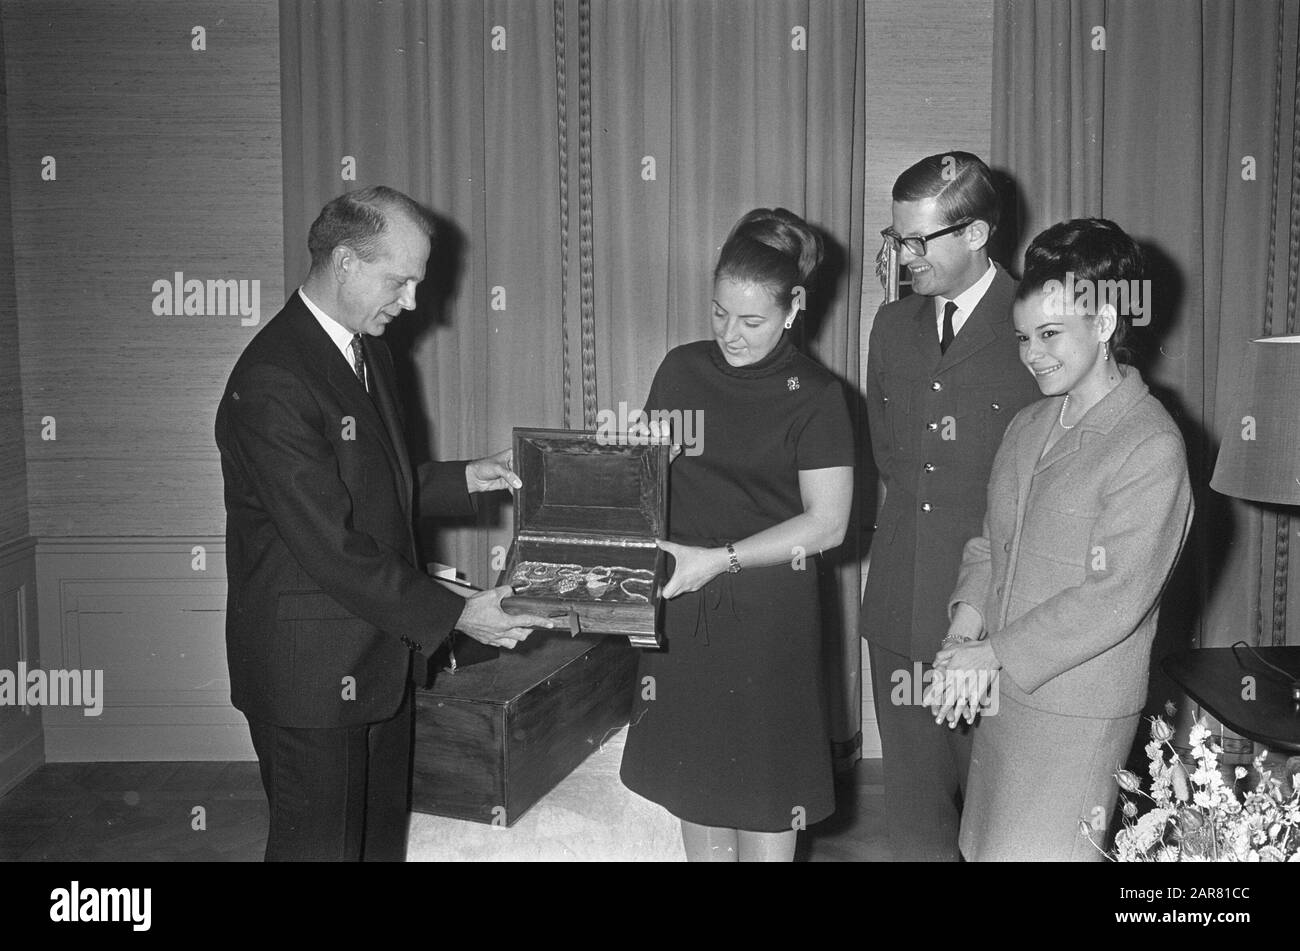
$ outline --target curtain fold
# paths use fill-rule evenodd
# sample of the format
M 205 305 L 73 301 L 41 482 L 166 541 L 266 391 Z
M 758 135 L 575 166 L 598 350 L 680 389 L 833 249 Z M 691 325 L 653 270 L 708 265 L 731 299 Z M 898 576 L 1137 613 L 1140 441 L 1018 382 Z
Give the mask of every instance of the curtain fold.
M 507 446 L 512 425 L 596 427 L 596 412 L 640 409 L 657 366 L 671 346 L 708 336 L 711 270 L 723 237 L 745 210 L 784 205 L 822 228 L 830 240 L 831 279 L 812 291 L 804 348 L 856 389 L 863 247 L 862 4 L 786 0 L 694 3 L 687 0 L 462 0 L 361 3 L 281 1 L 287 287 L 296 287 L 306 271 L 305 231 L 320 205 L 343 190 L 383 183 L 407 192 L 436 211 L 443 226 L 416 311 L 389 327 L 399 366 L 406 362 L 407 404 L 418 410 L 407 434 L 416 453 L 445 459 L 480 455 Z M 853 747 L 859 734 L 858 555 L 849 542 L 837 556 L 827 594 L 834 739 Z M 439 530 L 437 552 L 481 584 L 492 581 L 512 533 L 508 511 L 488 510 L 475 526 Z M 341 178 L 348 156 L 356 160 L 356 181 Z
M 1149 325 L 1137 328 L 1138 366 L 1181 425 L 1187 441 L 1198 510 L 1193 538 L 1165 601 L 1167 644 L 1223 646 L 1238 640 L 1280 644 L 1289 614 L 1292 643 L 1300 643 L 1300 559 L 1288 559 L 1288 523 L 1276 512 L 1220 496 L 1207 487 L 1220 440 L 1241 425 L 1228 417 L 1246 344 L 1254 337 L 1295 331 L 1294 276 L 1300 261 L 1300 187 L 1297 183 L 1297 4 L 1288 0 L 1115 3 L 1087 0 L 1048 4 L 1024 0 L 998 0 L 996 7 L 993 159 L 1018 183 L 1019 252 L 1042 227 L 1066 218 L 1095 214 L 1113 219 L 1143 244 L 1150 258 L 1154 309 Z
M 786 206 L 821 228 L 828 238 L 827 281 L 811 291 L 800 345 L 844 380 L 849 393 L 856 393 L 863 249 L 862 7 L 851 3 L 768 2 L 749 4 L 631 0 L 593 7 L 593 115 L 600 134 L 594 144 L 595 264 L 598 351 L 597 377 L 601 408 L 641 407 L 662 354 L 677 344 L 707 337 L 712 268 L 723 239 L 740 215 L 754 207 Z M 850 759 L 860 742 L 860 648 L 856 632 L 861 578 L 855 531 L 834 557 L 825 595 L 828 659 L 835 738 Z

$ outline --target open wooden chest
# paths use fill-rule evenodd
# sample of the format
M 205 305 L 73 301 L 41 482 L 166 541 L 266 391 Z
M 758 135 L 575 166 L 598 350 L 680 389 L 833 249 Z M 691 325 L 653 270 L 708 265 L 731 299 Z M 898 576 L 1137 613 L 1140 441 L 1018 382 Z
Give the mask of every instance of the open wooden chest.
M 507 610 L 565 617 L 572 633 L 623 635 L 637 647 L 658 647 L 657 620 L 667 560 L 654 539 L 666 537 L 669 441 L 665 438 L 598 432 L 516 428 L 513 435 L 514 467 L 523 484 L 516 494 L 514 538 L 500 583 L 510 585 L 516 593 L 501 602 Z

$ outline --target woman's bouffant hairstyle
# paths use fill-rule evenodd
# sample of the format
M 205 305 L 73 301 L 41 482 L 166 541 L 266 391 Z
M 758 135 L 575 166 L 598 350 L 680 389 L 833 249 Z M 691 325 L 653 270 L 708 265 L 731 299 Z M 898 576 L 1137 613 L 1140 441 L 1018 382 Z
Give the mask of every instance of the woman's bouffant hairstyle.
M 935 199 L 943 224 L 952 225 L 965 220 L 980 220 L 988 223 L 990 236 L 996 229 L 1001 215 L 1001 202 L 991 171 L 977 155 L 963 151 L 954 151 L 927 156 L 905 170 L 894 182 L 891 197 L 896 203 Z
M 346 193 L 328 202 L 310 227 L 308 241 L 312 270 L 327 266 L 335 247 L 342 245 L 352 248 L 363 261 L 373 262 L 378 252 L 379 239 L 389 230 L 389 217 L 394 214 L 403 215 L 427 237 L 432 239 L 434 230 L 432 219 L 417 202 L 398 190 L 382 185 Z
M 823 244 L 820 234 L 797 215 L 783 208 L 759 208 L 749 212 L 735 225 L 722 247 L 714 274 L 715 281 L 724 278 L 740 282 L 753 283 L 768 288 L 778 308 L 787 309 L 792 305 L 796 288 L 802 286 L 806 289 L 823 256 Z
M 1078 218 L 1056 224 L 1044 230 L 1035 237 L 1025 252 L 1024 273 L 1016 294 L 1016 300 L 1024 300 L 1039 292 L 1052 280 L 1066 287 L 1072 278 L 1075 287 L 1089 281 L 1094 289 L 1094 300 L 1101 302 L 1104 289 L 1118 286 L 1113 282 L 1135 282 L 1141 280 L 1145 269 L 1144 255 L 1138 244 L 1113 221 L 1101 218 Z M 1110 343 L 1117 362 L 1132 362 L 1132 350 L 1126 345 L 1131 317 L 1121 306 L 1117 311 L 1117 322 Z M 1137 284 L 1126 284 L 1131 289 Z

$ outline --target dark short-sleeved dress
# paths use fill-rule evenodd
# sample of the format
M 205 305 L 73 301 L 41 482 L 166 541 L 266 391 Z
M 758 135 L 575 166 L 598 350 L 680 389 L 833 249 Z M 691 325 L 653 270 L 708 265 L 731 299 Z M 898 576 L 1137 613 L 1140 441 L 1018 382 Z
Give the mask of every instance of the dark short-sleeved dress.
M 629 788 L 693 824 L 777 833 L 821 820 L 834 810 L 832 765 L 823 677 L 817 552 L 791 553 L 791 563 L 721 574 L 702 589 L 663 603 L 664 650 L 641 652 L 635 701 L 620 776 Z M 783 340 L 772 353 L 754 365 L 731 368 L 713 340 L 676 347 L 661 363 L 645 409 L 692 416 L 694 430 L 669 414 L 684 450 L 670 468 L 669 540 L 688 545 L 714 547 L 740 540 L 804 512 L 798 471 L 854 465 L 853 437 L 843 387 L 835 377 Z

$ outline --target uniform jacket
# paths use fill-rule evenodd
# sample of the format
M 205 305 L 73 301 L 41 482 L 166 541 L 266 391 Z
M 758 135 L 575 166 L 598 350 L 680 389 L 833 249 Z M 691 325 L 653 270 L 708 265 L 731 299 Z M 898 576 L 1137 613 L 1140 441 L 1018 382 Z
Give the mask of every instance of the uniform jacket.
M 409 640 L 431 651 L 457 622 L 465 602 L 419 570 L 411 508 L 418 488 L 421 515 L 471 513 L 464 462 L 423 464 L 414 474 L 404 445 L 391 356 L 381 339 L 363 337 L 371 394 L 296 293 L 248 345 L 232 371 L 217 414 L 216 433 L 225 483 L 228 591 L 226 633 L 232 703 L 252 719 L 289 727 L 340 727 L 391 718 L 402 699 L 411 663 Z
M 981 532 L 991 462 L 1008 423 L 1023 406 L 1041 397 L 1036 382 L 1020 360 L 1010 312 L 1016 284 L 1000 267 L 992 283 L 944 355 L 940 352 L 933 297 L 916 295 L 881 306 L 871 331 L 867 375 L 868 416 L 872 449 L 886 492 L 876 523 L 860 627 L 861 634 L 876 645 L 919 661 L 932 661 L 948 628 L 947 599 L 956 583 L 964 543 Z
M 1130 716 L 1140 711 L 1145 700 L 1151 647 L 1157 624 L 1159 599 L 1190 528 L 1193 505 L 1183 440 L 1174 422 L 1131 366 L 1125 377 L 1040 459 L 1048 434 L 1057 426 L 1062 397 L 1043 400 L 1022 411 L 1010 425 L 993 465 L 984 531 L 965 546 L 959 583 L 950 602 L 966 601 L 980 610 L 996 656 L 1003 666 L 999 684 L 1003 696 L 1052 713 L 1103 718 Z

